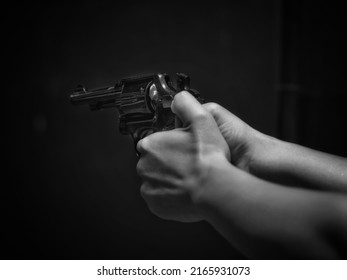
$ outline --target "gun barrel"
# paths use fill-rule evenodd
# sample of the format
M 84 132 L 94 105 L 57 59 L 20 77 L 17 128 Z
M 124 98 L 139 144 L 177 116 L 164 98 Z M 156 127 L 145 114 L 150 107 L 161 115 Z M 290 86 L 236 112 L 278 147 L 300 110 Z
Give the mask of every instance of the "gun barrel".
M 92 107 L 111 107 L 117 106 L 120 102 L 120 95 L 122 90 L 121 86 L 108 87 L 96 89 L 88 91 L 82 86 L 78 86 L 76 90 L 70 95 L 70 100 L 73 105 L 88 104 Z M 100 108 L 93 108 L 98 109 Z

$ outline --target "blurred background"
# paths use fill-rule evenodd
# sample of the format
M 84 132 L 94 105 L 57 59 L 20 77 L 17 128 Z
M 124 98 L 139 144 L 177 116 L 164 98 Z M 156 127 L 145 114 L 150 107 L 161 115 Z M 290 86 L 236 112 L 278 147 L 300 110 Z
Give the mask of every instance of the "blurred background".
M 345 82 L 342 76 L 343 61 L 345 55 L 343 22 L 347 12 L 336 2 L 273 0 L 264 1 L 250 0 L 224 1 L 223 5 L 215 1 L 191 4 L 178 1 L 162 2 L 104 2 L 88 0 L 80 4 L 13 4 L 6 10 L 4 32 L 5 89 L 2 110 L 4 130 L 3 143 L 2 218 L 1 229 L 3 237 L 0 259 L 243 259 L 241 255 L 206 223 L 185 224 L 161 220 L 150 213 L 139 193 L 140 182 L 135 169 L 137 159 L 131 138 L 119 134 L 116 110 L 91 112 L 87 106 L 74 107 L 70 104 L 69 95 L 79 83 L 90 89 L 114 85 L 117 80 L 130 75 L 157 72 L 173 73 L 182 72 L 190 75 L 192 87 L 198 89 L 206 100 L 218 102 L 255 128 L 267 134 L 341 156 L 346 156 L 346 101 Z

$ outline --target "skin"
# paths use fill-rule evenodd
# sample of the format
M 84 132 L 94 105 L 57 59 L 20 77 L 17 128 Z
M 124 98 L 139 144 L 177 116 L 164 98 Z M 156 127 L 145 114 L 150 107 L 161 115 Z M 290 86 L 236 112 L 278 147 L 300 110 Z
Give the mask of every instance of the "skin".
M 231 153 L 231 162 L 236 166 L 260 178 L 281 184 L 291 186 L 297 186 L 312 189 L 347 193 L 347 159 L 341 157 L 317 151 L 298 145 L 280 140 L 263 134 L 249 126 L 230 112 L 218 104 L 212 103 L 203 105 L 205 109 L 214 116 L 215 120 L 219 127 L 221 133 L 228 143 Z
M 342 258 L 346 255 L 347 247 L 347 182 L 346 177 L 347 163 L 346 159 L 326 154 L 293 144 L 284 142 L 260 133 L 217 104 L 200 104 L 187 92 L 183 91 L 175 96 L 171 109 L 179 119 L 182 126 L 173 130 L 154 133 L 138 142 L 137 149 L 142 154 L 137 166 L 137 171 L 142 180 L 141 193 L 151 211 L 161 218 L 184 222 L 207 221 L 235 247 L 247 257 L 252 258 L 310 258 L 331 259 Z

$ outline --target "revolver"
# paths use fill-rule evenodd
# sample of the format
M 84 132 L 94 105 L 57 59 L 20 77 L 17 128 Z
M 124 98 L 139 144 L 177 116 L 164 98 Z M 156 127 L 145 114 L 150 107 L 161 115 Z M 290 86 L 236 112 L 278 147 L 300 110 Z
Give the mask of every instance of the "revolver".
M 119 130 L 121 134 L 127 135 L 131 135 L 136 145 L 139 140 L 152 133 L 159 131 L 169 130 L 175 128 L 175 116 L 171 110 L 171 104 L 175 95 L 179 92 L 183 90 L 190 92 L 201 104 L 203 100 L 200 96 L 199 92 L 190 88 L 190 79 L 188 75 L 181 73 L 176 73 L 175 79 L 171 79 L 170 76 L 164 73 L 136 76 L 124 78 L 114 84 L 114 86 L 101 88 L 89 91 L 80 84 L 70 96 L 70 100 L 73 105 L 88 104 L 91 110 L 98 110 L 108 108 L 116 108 L 119 115 Z

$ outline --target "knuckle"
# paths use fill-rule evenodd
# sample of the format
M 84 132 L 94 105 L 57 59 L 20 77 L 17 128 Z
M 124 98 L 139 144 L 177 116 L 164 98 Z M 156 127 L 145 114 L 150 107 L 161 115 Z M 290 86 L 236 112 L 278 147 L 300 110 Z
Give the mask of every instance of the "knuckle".
M 148 136 L 144 138 L 139 141 L 138 142 L 136 146 L 137 151 L 138 151 L 142 154 L 148 151 L 149 149 L 149 145 L 150 141 L 148 141 L 148 137 L 150 136 Z
M 209 112 L 205 110 L 202 110 L 197 113 L 196 113 L 194 117 L 194 121 L 200 123 L 205 123 L 209 121 L 210 121 L 211 117 L 211 116 Z
M 142 197 L 145 201 L 150 212 L 162 219 L 172 219 L 172 210 L 169 206 L 168 208 L 163 196 L 162 195 L 161 191 L 158 191 L 158 188 L 154 185 L 148 182 L 144 182 L 141 186 L 140 191 L 140 193 Z
M 140 159 L 137 164 L 136 167 L 136 171 L 139 176 L 142 177 L 144 176 L 144 171 L 143 160 Z
M 147 187 L 146 188 L 147 184 L 145 183 L 143 183 L 140 188 L 140 193 L 143 199 L 144 198 L 146 201 Z
M 143 152 L 142 143 L 143 140 L 139 140 L 136 145 L 136 150 L 140 153 L 142 153 Z
M 144 181 L 146 182 L 143 182 L 140 188 L 140 193 L 141 197 L 145 200 L 148 205 L 152 204 L 153 202 L 153 188 L 148 181 Z
M 203 107 L 209 112 L 213 115 L 213 113 L 219 111 L 221 108 L 222 107 L 218 104 L 214 102 L 211 102 L 203 104 Z

